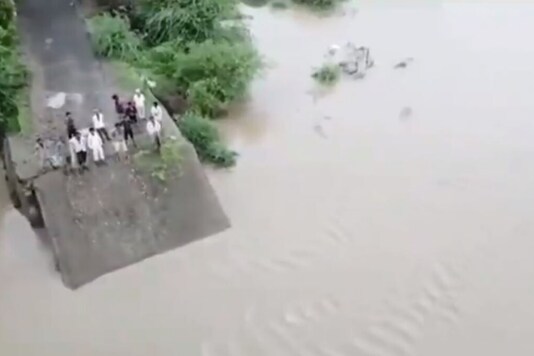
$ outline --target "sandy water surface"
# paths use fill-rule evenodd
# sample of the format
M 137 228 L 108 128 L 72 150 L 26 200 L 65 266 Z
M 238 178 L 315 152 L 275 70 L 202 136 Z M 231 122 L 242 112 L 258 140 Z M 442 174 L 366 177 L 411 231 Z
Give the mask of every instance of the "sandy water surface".
M 226 232 L 109 275 L 75 292 L 65 289 L 54 272 L 48 254 L 22 217 L 5 203 L 2 207 L 3 223 L 0 239 L 0 354 L 8 356 L 91 356 L 95 355 L 162 356 L 187 355 L 218 356 L 368 356 L 533 355 L 534 277 L 532 204 L 534 200 L 534 46 L 528 36 L 534 29 L 534 6 L 519 4 L 498 5 L 472 4 L 395 5 L 363 4 L 358 10 L 323 19 L 293 11 L 272 12 L 269 8 L 249 9 L 254 36 L 270 67 L 253 88 L 250 103 L 235 108 L 234 118 L 220 124 L 228 142 L 242 154 L 237 167 L 229 172 L 208 172 L 234 227 Z M 309 75 L 329 45 L 349 40 L 369 46 L 377 64 L 362 81 L 342 80 L 332 91 L 316 91 Z M 404 57 L 415 58 L 406 69 L 392 69 Z

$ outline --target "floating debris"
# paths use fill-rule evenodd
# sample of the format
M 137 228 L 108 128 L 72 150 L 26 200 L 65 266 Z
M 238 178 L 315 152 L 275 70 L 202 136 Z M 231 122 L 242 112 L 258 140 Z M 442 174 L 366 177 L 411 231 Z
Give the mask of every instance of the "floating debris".
M 398 63 L 393 67 L 396 69 L 406 68 L 414 59 L 410 57 L 409 57 Z
M 359 47 L 349 41 L 343 47 L 337 44 L 333 44 L 329 47 L 326 58 L 331 63 L 340 67 L 343 73 L 359 78 L 363 77 L 368 69 L 374 66 L 374 61 L 371 57 L 369 48 L 364 46 Z
M 404 121 L 405 120 L 409 119 L 412 115 L 413 111 L 411 107 L 410 107 L 407 106 L 402 108 L 399 114 L 399 119 Z
M 327 138 L 327 136 L 324 130 L 324 129 L 321 124 L 315 124 L 314 127 L 313 126 L 315 132 L 321 137 L 325 139 Z

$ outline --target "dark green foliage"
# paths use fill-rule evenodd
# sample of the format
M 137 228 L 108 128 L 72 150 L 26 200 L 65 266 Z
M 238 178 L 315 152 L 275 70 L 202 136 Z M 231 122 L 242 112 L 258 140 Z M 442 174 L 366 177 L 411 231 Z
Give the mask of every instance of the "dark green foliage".
M 341 0 L 294 0 L 292 1 L 296 4 L 303 5 L 313 8 L 321 10 L 328 10 L 333 8 L 341 2 Z
M 141 39 L 135 33 L 130 30 L 130 26 L 128 18 L 120 15 L 113 15 L 106 13 L 94 17 L 90 20 L 91 36 L 93 47 L 96 53 L 104 57 L 132 61 L 136 60 L 139 56 L 141 48 Z
M 235 152 L 228 149 L 222 144 L 216 127 L 210 120 L 199 115 L 188 113 L 179 121 L 179 126 L 183 135 L 193 144 L 200 159 L 205 162 L 208 162 L 220 167 L 229 167 L 235 165 L 235 161 L 237 156 Z
M 246 93 L 249 84 L 260 66 L 260 60 L 255 50 L 249 42 L 232 43 L 228 41 L 222 41 L 216 42 L 209 40 L 202 43 L 195 43 L 190 45 L 187 52 L 182 50 L 183 42 L 179 41 L 167 42 L 151 50 L 147 56 L 147 60 L 155 74 L 171 78 L 177 87 L 186 90 L 191 107 L 206 115 L 212 115 L 231 101 L 241 97 Z
M 27 82 L 27 72 L 21 62 L 21 58 L 17 46 L 18 45 L 14 22 L 15 20 L 13 2 L 6 0 L 0 0 L 0 129 L 2 132 L 9 131 L 16 131 L 19 129 L 18 120 L 18 115 L 17 100 L 20 90 L 24 88 Z

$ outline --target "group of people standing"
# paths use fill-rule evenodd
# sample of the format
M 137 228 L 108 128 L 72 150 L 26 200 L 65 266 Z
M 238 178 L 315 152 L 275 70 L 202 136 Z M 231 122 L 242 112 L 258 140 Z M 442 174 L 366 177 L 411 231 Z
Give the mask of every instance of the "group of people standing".
M 145 96 L 138 88 L 130 101 L 122 102 L 116 93 L 111 97 L 115 105 L 115 109 L 118 119 L 109 132 L 102 112 L 98 109 L 94 109 L 92 116 L 92 127 L 78 130 L 71 113 L 66 112 L 66 128 L 72 167 L 78 166 L 81 171 L 88 169 L 87 162 L 88 151 L 91 151 L 93 162 L 97 165 L 104 164 L 106 159 L 104 148 L 105 141 L 111 143 L 119 160 L 127 157 L 129 141 L 137 148 L 134 132 L 141 122 L 146 121 L 146 131 L 159 152 L 161 145 L 161 124 L 164 112 L 158 103 L 154 102 L 150 109 L 150 114 L 147 119 L 145 104 Z

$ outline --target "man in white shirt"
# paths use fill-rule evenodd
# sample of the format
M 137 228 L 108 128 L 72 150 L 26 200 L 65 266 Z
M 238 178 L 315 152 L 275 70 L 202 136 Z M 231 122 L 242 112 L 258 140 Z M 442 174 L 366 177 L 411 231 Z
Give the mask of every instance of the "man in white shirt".
M 156 145 L 156 150 L 157 148 L 158 152 L 161 146 L 161 124 L 157 121 L 155 120 L 153 116 L 150 116 L 150 117 L 147 122 L 146 127 L 148 133 L 152 138 L 154 141 Z
M 93 127 L 100 136 L 102 140 L 107 139 L 105 140 L 110 141 L 110 138 L 108 134 L 107 130 L 105 126 L 103 113 L 97 109 L 95 109 L 93 113 L 92 119 Z
M 81 132 L 76 132 L 69 140 L 69 145 L 71 150 L 75 155 L 75 157 L 70 156 L 74 164 L 74 161 L 76 158 L 77 163 L 80 168 L 80 170 L 87 169 L 86 165 L 87 149 L 85 142 L 80 133 Z
M 89 133 L 87 139 L 87 144 L 89 149 L 91 149 L 93 156 L 93 161 L 98 164 L 99 163 L 105 159 L 103 147 L 103 142 L 101 137 L 96 132 L 94 128 L 90 128 Z
M 153 106 L 151 108 L 151 114 L 154 118 L 155 120 L 161 124 L 162 120 L 163 114 L 161 106 L 159 106 L 158 102 L 153 102 Z
M 136 89 L 134 94 L 133 99 L 137 112 L 138 116 L 141 120 L 146 118 L 145 107 L 145 97 L 143 93 L 142 93 L 140 89 Z

